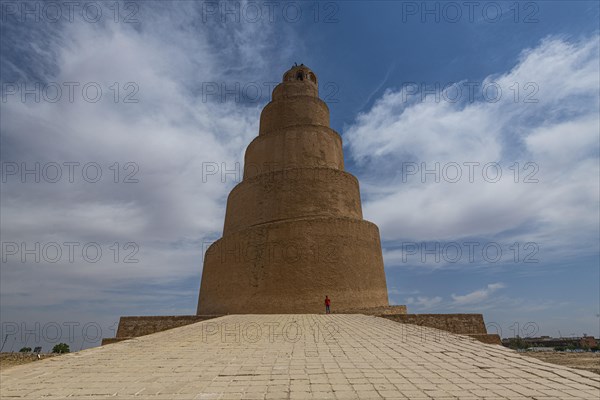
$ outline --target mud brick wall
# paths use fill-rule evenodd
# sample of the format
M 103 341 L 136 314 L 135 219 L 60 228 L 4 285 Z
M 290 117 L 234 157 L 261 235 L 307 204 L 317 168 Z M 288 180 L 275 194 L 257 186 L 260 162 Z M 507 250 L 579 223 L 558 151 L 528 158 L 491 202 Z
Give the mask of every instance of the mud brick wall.
M 406 305 L 390 305 L 392 306 L 373 307 L 369 308 L 349 309 L 338 310 L 334 308 L 331 313 L 348 314 L 359 314 L 379 316 L 388 315 L 407 314 L 407 309 Z
M 327 104 L 318 97 L 318 79 L 310 69 L 302 65 L 295 66 L 284 74 L 282 82 L 273 89 L 272 101 L 261 111 L 258 136 L 246 148 L 244 178 L 228 195 L 223 236 L 209 247 L 205 254 L 197 314 L 242 314 L 323 313 L 325 295 L 332 299 L 332 310 L 339 311 L 389 306 L 379 231 L 376 225 L 363 219 L 358 179 L 344 170 L 342 139 L 330 126 L 330 114 Z
M 116 338 L 128 338 L 142 336 L 202 321 L 218 317 L 221 315 L 185 315 L 183 316 L 125 316 L 120 318 Z
M 482 314 L 401 314 L 387 315 L 383 314 L 379 316 L 385 318 L 398 322 L 430 327 L 458 334 L 486 334 L 487 332 Z
M 467 336 L 471 337 L 483 343 L 489 344 L 502 345 L 501 337 L 497 334 L 472 334 Z

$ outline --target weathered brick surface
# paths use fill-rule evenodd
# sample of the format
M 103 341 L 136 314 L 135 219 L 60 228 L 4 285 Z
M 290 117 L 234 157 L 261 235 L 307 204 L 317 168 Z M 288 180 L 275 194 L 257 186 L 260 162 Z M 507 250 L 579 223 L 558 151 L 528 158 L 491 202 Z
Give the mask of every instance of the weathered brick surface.
M 366 308 L 359 308 L 343 310 L 333 310 L 332 313 L 356 314 L 360 314 L 378 316 L 405 314 L 407 313 L 407 309 L 406 305 L 389 305 L 391 306 L 386 306 Z
M 497 334 L 470 334 L 466 336 L 468 336 L 473 338 L 483 343 L 490 344 L 502 345 L 501 337 Z
M 325 311 L 324 300 L 326 295 L 330 297 L 332 310 L 342 310 L 386 306 L 388 299 L 378 227 L 370 222 L 352 218 L 330 218 L 320 217 L 277 222 L 255 226 L 232 233 L 213 243 L 206 252 L 198 308 L 199 314 L 254 314 L 277 313 L 320 313 Z
M 286 72 L 281 83 L 274 89 L 272 101 L 264 107 L 260 117 L 259 136 L 246 148 L 244 180 L 233 189 L 228 198 L 223 235 L 205 253 L 197 314 L 319 313 L 323 311 L 325 295 L 331 298 L 333 311 L 388 306 L 388 297 L 379 232 L 375 224 L 363 220 L 358 180 L 344 170 L 341 137 L 330 128 L 329 108 L 318 96 L 318 79 L 310 69 L 304 66 L 297 66 Z
M 235 187 L 228 196 L 227 205 L 227 210 L 223 232 L 224 236 L 248 227 L 275 221 L 279 221 L 307 217 L 349 217 L 362 220 L 362 214 L 358 181 L 353 175 L 341 170 L 329 168 L 316 168 L 312 167 L 281 170 L 259 175 L 250 179 L 246 179 Z M 299 197 L 298 193 L 304 194 Z
M 312 125 L 319 125 L 325 127 L 329 127 L 330 119 L 329 110 L 325 102 L 317 97 L 307 96 L 295 96 L 273 101 L 266 105 L 261 114 L 260 121 L 259 134 L 263 135 L 272 133 L 281 129 L 301 125 L 311 126 Z
M 115 343 L 126 340 L 132 339 L 132 337 L 125 337 L 119 338 L 115 337 L 113 338 L 103 338 L 101 342 L 101 344 L 102 346 Z
M 344 169 L 344 163 L 341 138 L 338 133 L 328 127 L 318 126 L 312 126 L 308 127 L 302 125 L 283 129 L 270 134 L 257 136 L 248 146 L 245 154 L 244 169 L 244 180 L 261 174 L 293 168 L 304 167 L 325 167 L 342 170 Z M 288 176 L 294 177 L 290 173 Z
M 383 317 L 398 322 L 421 326 L 425 326 L 459 334 L 487 334 L 487 330 L 483 318 L 482 314 L 401 314 L 399 315 L 380 315 Z
M 126 338 L 137 337 L 167 330 L 198 322 L 222 316 L 220 315 L 181 315 L 179 316 L 124 316 L 120 318 L 116 338 Z

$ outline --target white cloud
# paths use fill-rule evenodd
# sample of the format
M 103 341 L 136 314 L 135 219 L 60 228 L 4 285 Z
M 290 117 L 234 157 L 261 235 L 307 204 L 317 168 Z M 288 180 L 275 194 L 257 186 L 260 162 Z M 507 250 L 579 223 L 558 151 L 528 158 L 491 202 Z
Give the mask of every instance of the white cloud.
M 507 329 L 517 321 L 522 324 L 532 320 L 539 324 L 547 332 L 548 326 L 542 323 L 548 321 L 548 315 L 556 316 L 552 312 L 559 309 L 568 310 L 573 307 L 573 303 L 545 298 L 524 298 L 507 291 L 508 286 L 502 282 L 494 282 L 486 285 L 482 288 L 474 290 L 465 294 L 442 294 L 431 296 L 421 295 L 405 297 L 392 303 L 408 305 L 408 312 L 417 314 L 426 312 L 443 313 L 483 313 L 487 323 L 496 324 L 502 320 L 502 328 Z M 589 317 L 582 326 L 589 326 L 590 322 Z
M 511 307 L 515 307 L 514 299 L 508 299 L 497 294 L 498 291 L 506 287 L 503 282 L 489 283 L 486 287 L 468 293 L 463 295 L 451 294 L 451 299 L 446 300 L 441 296 L 434 296 L 430 297 L 425 295 L 411 296 L 404 299 L 404 303 L 408 306 L 411 313 L 416 313 L 424 311 L 430 311 L 455 312 L 457 311 L 462 312 L 466 308 L 472 311 L 475 306 L 478 310 L 490 308 L 494 304 L 502 303 L 506 305 L 507 300 Z M 390 291 L 390 294 L 399 294 L 401 293 Z
M 417 296 L 416 298 L 410 297 L 406 299 L 406 305 L 413 305 L 425 310 L 434 308 L 442 303 L 442 298 L 438 296 L 433 297 L 421 296 Z
M 389 296 L 390 295 L 414 295 L 419 294 L 419 290 L 413 289 L 400 289 L 396 287 L 392 287 L 388 289 Z
M 24 185 L 18 177 L 9 177 L 2 190 L 2 242 L 25 242 L 31 249 L 36 243 L 92 242 L 101 244 L 104 254 L 98 263 L 84 262 L 79 255 L 74 263 L 67 262 L 65 254 L 59 263 L 36 262 L 30 257 L 23 263 L 17 255 L 2 263 L 2 319 L 27 318 L 35 307 L 61 305 L 59 313 L 71 311 L 77 301 L 79 313 L 102 301 L 104 310 L 93 314 L 114 313 L 110 305 L 135 303 L 138 311 L 158 305 L 136 303 L 132 295 L 143 296 L 157 289 L 151 285 L 182 285 L 182 280 L 199 286 L 203 254 L 203 241 L 216 239 L 221 234 L 227 193 L 237 182 L 230 174 L 225 182 L 218 173 L 203 181 L 202 173 L 203 163 L 210 162 L 232 169 L 241 160 L 245 146 L 257 135 L 260 110 L 271 94 L 264 92 L 260 103 L 219 102 L 219 98 L 202 99 L 202 83 L 225 83 L 229 89 L 236 83 L 271 82 L 280 77 L 283 63 L 293 49 L 286 36 L 266 20 L 256 23 L 200 24 L 199 5 L 193 2 L 181 2 L 167 10 L 160 3 L 143 3 L 140 26 L 117 23 L 91 24 L 78 20 L 65 24 L 6 27 L 28 35 L 31 40 L 16 40 L 12 52 L 2 56 L 11 60 L 9 73 L 32 87 L 37 82 L 79 82 L 78 95 L 72 103 L 64 93 L 59 102 L 22 102 L 17 94 L 2 104 L 2 162 L 25 163 L 30 168 L 37 162 L 80 162 L 73 184 L 64 177 L 57 183 L 33 183 L 32 177 Z M 114 102 L 111 87 L 117 81 L 122 95 L 130 92 L 123 86 L 128 82 L 136 83 L 138 103 Z M 104 175 L 98 183 L 87 183 L 81 177 L 81 164 L 98 162 Z M 87 102 L 80 96 L 82 84 L 96 82 L 103 90 L 103 98 L 96 103 Z M 128 253 L 121 248 L 127 241 L 139 244 L 136 264 L 124 264 L 121 259 Z M 186 291 L 165 294 L 165 303 L 182 295 L 190 295 L 185 309 L 192 313 L 197 297 L 197 288 L 191 294 Z M 139 183 L 121 183 L 131 169 L 123 169 L 128 161 L 140 167 L 134 177 Z M 109 246 L 117 241 L 121 247 L 120 261 L 115 263 Z M 113 182 L 115 161 L 119 163 L 121 184 Z M 30 71 L 27 59 L 35 59 L 35 75 Z M 231 66 L 239 67 L 232 76 Z
M 493 284 L 488 284 L 485 288 L 474 291 L 464 295 L 458 295 L 452 294 L 451 296 L 454 302 L 454 304 L 460 306 L 480 303 L 487 299 L 494 293 L 500 289 L 504 288 L 506 286 L 502 283 L 491 283 Z
M 548 38 L 534 48 L 525 50 L 513 69 L 502 74 L 486 77 L 484 84 L 496 83 L 502 90 L 502 97 L 495 103 L 478 97 L 471 103 L 464 95 L 459 102 L 435 101 L 431 95 L 421 102 L 417 96 L 407 97 L 407 88 L 397 91 L 389 90 L 367 111 L 345 130 L 348 153 L 358 164 L 363 193 L 365 217 L 379 225 L 383 240 L 391 243 L 406 240 L 444 241 L 478 237 L 503 237 L 507 244 L 517 241 L 538 243 L 547 260 L 555 261 L 572 253 L 593 254 L 598 252 L 599 186 L 598 149 L 599 105 L 599 57 L 597 36 L 590 39 L 570 42 L 559 38 Z M 433 175 L 407 174 L 407 168 L 420 167 L 422 162 L 429 169 L 440 163 L 440 183 L 435 183 Z M 496 163 L 503 169 L 499 182 L 490 183 L 493 173 L 483 177 L 482 168 L 487 163 Z M 462 176 L 457 183 L 451 183 L 454 161 L 461 166 Z M 467 162 L 477 162 L 473 182 L 469 182 Z M 526 177 L 538 179 L 539 183 L 523 183 Z M 519 162 L 519 175 L 515 177 L 514 162 Z M 520 86 L 515 102 L 515 83 Z M 444 166 L 450 179 L 442 177 Z M 532 103 L 524 102 L 525 99 L 537 99 Z M 398 259 L 399 253 L 387 252 Z

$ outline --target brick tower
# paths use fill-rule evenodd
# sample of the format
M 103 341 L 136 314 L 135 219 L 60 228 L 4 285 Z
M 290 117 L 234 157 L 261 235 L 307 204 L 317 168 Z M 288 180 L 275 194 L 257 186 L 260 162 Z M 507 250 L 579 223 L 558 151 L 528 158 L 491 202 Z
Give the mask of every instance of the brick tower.
M 274 88 L 271 101 L 261 112 L 259 134 L 246 148 L 243 180 L 229 194 L 222 238 L 211 245 L 205 255 L 197 314 L 299 313 L 322 313 L 325 294 L 332 299 L 332 310 L 347 310 L 387 306 L 388 300 L 379 233 L 376 224 L 363 220 L 358 180 L 344 170 L 342 143 L 340 135 L 329 127 L 329 108 L 318 96 L 318 79 L 310 69 L 302 65 L 292 68 L 284 74 L 282 83 Z

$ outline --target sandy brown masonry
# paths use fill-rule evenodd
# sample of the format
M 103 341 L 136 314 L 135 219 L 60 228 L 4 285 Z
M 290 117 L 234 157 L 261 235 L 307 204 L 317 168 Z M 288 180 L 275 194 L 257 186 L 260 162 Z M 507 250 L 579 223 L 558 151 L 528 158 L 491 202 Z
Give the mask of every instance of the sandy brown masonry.
M 358 180 L 344 170 L 342 143 L 339 134 L 330 128 L 329 108 L 318 96 L 318 78 L 308 67 L 298 65 L 286 72 L 281 83 L 273 91 L 272 100 L 261 112 L 259 134 L 246 149 L 244 179 L 231 192 L 228 198 L 223 236 L 208 249 L 205 255 L 197 314 L 272 313 L 316 313 L 324 311 L 323 300 L 326 294 L 332 299 L 332 309 L 359 309 L 388 306 L 388 298 L 378 226 L 363 220 Z

